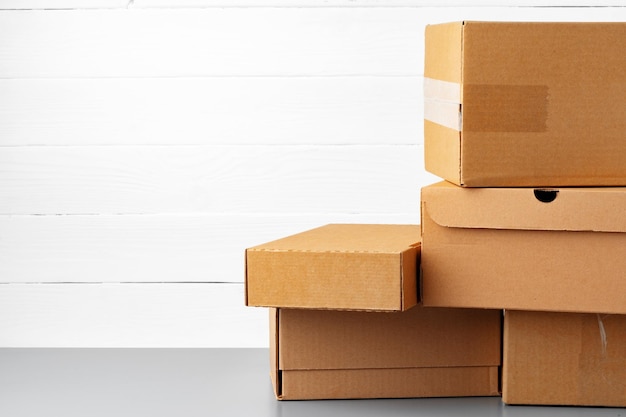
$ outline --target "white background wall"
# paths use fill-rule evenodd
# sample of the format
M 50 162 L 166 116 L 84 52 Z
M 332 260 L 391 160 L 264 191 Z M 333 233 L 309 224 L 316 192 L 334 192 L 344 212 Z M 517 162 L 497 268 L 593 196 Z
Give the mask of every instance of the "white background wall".
M 419 223 L 419 188 L 438 179 L 423 172 L 422 90 L 424 27 L 429 23 L 462 20 L 561 20 L 625 21 L 626 1 L 540 1 L 522 0 L 469 2 L 426 0 L 81 0 L 0 0 L 0 149 L 0 346 L 141 346 L 246 347 L 267 346 L 267 311 L 243 306 L 244 248 L 330 222 Z

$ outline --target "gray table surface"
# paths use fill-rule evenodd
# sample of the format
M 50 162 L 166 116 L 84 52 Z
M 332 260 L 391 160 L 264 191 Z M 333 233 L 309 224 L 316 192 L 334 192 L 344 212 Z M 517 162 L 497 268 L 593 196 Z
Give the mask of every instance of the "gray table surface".
M 459 398 L 380 400 L 284 401 L 279 403 L 274 398 L 269 380 L 268 349 L 20 349 L 0 348 L 0 417 L 43 416 L 83 417 L 92 416 L 181 416 L 309 416 L 313 417 L 352 416 L 366 417 L 371 416 L 505 416 L 510 417 L 551 416 L 626 416 L 626 409 L 614 408 L 505 406 L 499 398 Z

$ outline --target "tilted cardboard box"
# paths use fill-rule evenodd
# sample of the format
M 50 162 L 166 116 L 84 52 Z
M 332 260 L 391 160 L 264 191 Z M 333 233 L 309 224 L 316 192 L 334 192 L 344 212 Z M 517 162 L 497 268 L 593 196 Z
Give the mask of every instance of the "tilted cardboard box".
M 270 309 L 271 340 L 270 345 L 271 375 L 277 399 L 394 398 L 409 397 L 486 396 L 499 395 L 499 367 L 501 360 L 501 310 L 435 309 L 415 307 L 405 312 L 369 312 L 291 309 Z
M 626 406 L 626 315 L 587 314 L 544 312 L 506 311 L 504 320 L 503 401 L 509 404 L 552 405 Z
M 461 188 L 446 181 L 422 188 L 422 239 L 421 258 L 422 280 L 422 300 L 425 306 L 496 308 L 526 310 L 615 313 L 626 314 L 626 278 L 626 188 L 565 188 L 549 190 L 522 188 Z
M 424 97 L 425 168 L 429 171 L 456 184 L 471 187 L 525 186 L 626 186 L 626 70 L 626 23 L 553 23 L 457 22 L 426 27 Z
M 351 224 L 331 224 L 251 248 L 246 250 L 246 305 L 252 306 L 403 311 L 418 303 L 417 274 L 419 259 L 420 227 L 415 225 Z

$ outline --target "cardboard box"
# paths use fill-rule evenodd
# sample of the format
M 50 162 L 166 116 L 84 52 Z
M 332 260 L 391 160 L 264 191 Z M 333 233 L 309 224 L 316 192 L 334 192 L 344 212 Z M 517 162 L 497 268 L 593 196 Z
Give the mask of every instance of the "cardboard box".
M 422 300 L 425 306 L 494 308 L 528 310 L 583 312 L 626 313 L 626 278 L 626 188 L 566 188 L 547 190 L 524 188 L 461 188 L 446 181 L 422 188 L 422 244 L 421 257 L 422 279 Z
M 271 373 L 277 399 L 395 398 L 408 397 L 487 396 L 499 395 L 499 367 L 501 360 L 501 310 L 432 309 L 415 307 L 405 312 L 370 312 L 288 309 L 270 309 L 271 335 L 270 350 Z
M 506 311 L 504 325 L 503 401 L 509 404 L 552 405 L 626 406 L 626 316 L 618 315 Z
M 626 53 L 626 23 L 548 23 L 458 22 L 428 26 L 425 35 L 425 166 L 427 170 L 458 185 L 473 187 L 522 186 L 530 187 L 553 186 L 626 186 L 626 101 Z
M 331 224 L 251 248 L 246 250 L 246 305 L 253 306 L 402 311 L 416 305 L 418 300 L 417 281 L 417 270 L 419 262 L 420 229 L 418 225 L 344 224 Z

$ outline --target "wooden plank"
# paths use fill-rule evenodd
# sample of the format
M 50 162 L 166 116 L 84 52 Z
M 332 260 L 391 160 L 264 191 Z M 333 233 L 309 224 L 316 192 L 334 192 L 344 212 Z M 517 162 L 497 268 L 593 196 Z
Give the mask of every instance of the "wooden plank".
M 360 146 L 168 146 L 8 147 L 0 148 L 0 214 L 57 214 L 176 213 L 394 213 L 416 210 L 419 206 L 418 188 L 433 178 L 423 170 L 422 147 L 415 145 Z
M 602 7 L 611 6 L 624 7 L 624 3 L 619 0 L 600 0 L 596 2 L 589 0 L 552 0 L 548 1 L 536 0 L 482 0 L 469 2 L 462 0 L 334 0 L 280 0 L 264 1 L 261 6 L 257 0 L 139 0 L 134 0 L 131 5 L 138 8 L 147 7 L 534 7 L 571 7 L 575 6 Z
M 268 347 L 268 314 L 266 309 L 244 307 L 243 284 L 169 284 L 0 284 L 0 347 Z
M 423 32 L 426 24 L 466 19 L 481 20 L 549 20 L 618 21 L 626 19 L 626 8 L 583 7 L 579 8 L 451 7 L 379 7 L 289 8 L 216 7 L 199 9 L 65 10 L 1 11 L 0 18 L 3 35 L 0 39 L 0 78 L 75 77 L 270 76 L 334 76 L 338 75 L 415 76 L 423 74 Z
M 0 27 L 4 28 L 0 41 L 0 78 L 63 77 L 128 77 L 285 75 L 349 75 L 362 74 L 419 75 L 417 49 L 419 25 L 399 9 L 382 9 L 374 13 L 368 9 L 236 8 L 211 8 L 213 9 L 80 10 L 10 11 L 0 12 Z
M 91 9 L 114 8 L 119 8 L 126 7 L 133 1 L 127 0 L 0 0 L 0 10 L 24 10 L 43 9 L 47 10 L 66 9 Z
M 0 9 L 11 10 L 51 9 L 134 8 L 186 8 L 195 7 L 199 8 L 214 7 L 484 7 L 488 6 L 495 7 L 558 7 L 587 6 L 592 7 L 623 6 L 623 2 L 619 0 L 599 0 L 595 2 L 588 0 L 552 0 L 548 1 L 534 0 L 485 0 L 475 1 L 470 4 L 466 1 L 460 0 L 323 0 L 273 0 L 269 1 L 249 0 L 0 0 Z
M 312 214 L 254 215 L 122 215 L 64 216 L 0 216 L 0 283 L 75 282 L 244 282 L 244 254 L 245 248 L 330 223 L 374 223 L 419 224 L 419 212 L 417 206 L 413 212 L 392 214 Z
M 412 144 L 420 142 L 423 129 L 422 77 L 214 77 L 208 78 L 18 79 L 0 79 L 0 146 L 38 145 L 220 144 Z

